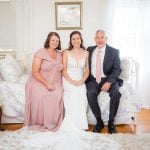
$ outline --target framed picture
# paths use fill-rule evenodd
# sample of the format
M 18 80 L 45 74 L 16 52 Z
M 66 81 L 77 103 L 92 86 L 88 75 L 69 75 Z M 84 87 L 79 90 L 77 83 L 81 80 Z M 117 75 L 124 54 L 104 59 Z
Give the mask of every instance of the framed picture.
M 82 29 L 82 2 L 57 2 L 55 3 L 55 7 L 56 23 L 56 29 L 59 30 L 67 30 L 78 29 Z

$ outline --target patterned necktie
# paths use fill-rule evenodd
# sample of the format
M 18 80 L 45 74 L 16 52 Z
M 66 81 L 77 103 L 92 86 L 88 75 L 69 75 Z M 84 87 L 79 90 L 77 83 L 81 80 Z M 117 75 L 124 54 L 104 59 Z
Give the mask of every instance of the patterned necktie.
M 96 60 L 96 82 L 99 83 L 100 83 L 101 79 L 101 50 L 98 50 Z

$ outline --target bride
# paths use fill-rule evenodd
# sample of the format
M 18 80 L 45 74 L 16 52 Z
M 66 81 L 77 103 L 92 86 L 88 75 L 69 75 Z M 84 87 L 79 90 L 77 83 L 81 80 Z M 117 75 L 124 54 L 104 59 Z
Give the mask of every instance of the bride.
M 69 119 L 72 124 L 74 124 L 75 127 L 79 129 L 88 129 L 88 125 L 86 113 L 87 109 L 87 102 L 86 89 L 85 82 L 87 78 L 89 75 L 88 56 L 88 51 L 86 51 L 82 41 L 81 33 L 77 31 L 73 31 L 70 35 L 69 49 L 64 52 L 63 57 L 63 74 L 64 78 L 63 79 L 64 97 L 65 115 L 65 119 Z
M 11 142 L 15 146 L 19 146 L 20 149 L 30 149 L 35 150 L 33 149 L 62 150 L 98 150 L 102 149 L 109 150 L 113 150 L 119 149 L 119 144 L 107 137 L 104 138 L 102 134 L 92 133 L 93 132 L 83 131 L 88 129 L 88 125 L 86 113 L 87 109 L 87 102 L 85 82 L 89 74 L 88 57 L 88 53 L 85 49 L 83 45 L 83 41 L 81 33 L 78 31 L 73 31 L 70 35 L 69 49 L 64 51 L 63 56 L 63 78 L 64 98 L 65 116 L 61 126 L 57 132 L 41 132 L 33 130 L 30 130 L 26 127 L 14 132 L 11 136 Z M 10 141 L 10 136 L 5 138 L 4 137 L 4 141 Z M 17 138 L 17 144 L 12 140 Z

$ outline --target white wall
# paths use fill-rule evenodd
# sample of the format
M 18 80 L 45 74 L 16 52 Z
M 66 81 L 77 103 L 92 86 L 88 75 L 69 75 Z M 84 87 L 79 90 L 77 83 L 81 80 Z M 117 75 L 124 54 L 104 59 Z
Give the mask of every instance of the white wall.
M 69 34 L 70 34 L 72 30 L 58 30 L 56 31 L 55 24 L 55 2 L 58 1 L 60 2 L 60 0 L 30 0 L 30 4 L 28 0 L 26 0 L 27 4 L 28 2 L 29 8 L 27 8 L 31 15 L 27 17 L 33 18 L 31 22 L 30 20 L 30 29 L 33 29 L 28 34 L 32 36 L 32 45 L 28 46 L 33 50 L 35 50 L 41 47 L 42 47 L 47 35 L 50 31 L 55 31 L 60 34 L 62 43 L 62 48 L 67 48 L 68 46 L 69 38 Z M 106 4 L 104 0 L 84 0 L 83 3 L 83 29 L 79 31 L 81 31 L 83 35 L 85 46 L 93 45 L 94 43 L 93 38 L 94 40 L 94 35 L 96 30 L 101 28 L 105 28 L 105 18 L 103 18 L 105 11 Z
M 73 30 L 56 30 L 55 23 L 55 2 L 70 1 L 72 1 L 70 0 L 0 0 L 0 4 L 3 9 L 7 12 L 7 10 L 11 10 L 13 17 L 4 17 L 8 14 L 4 14 L 3 16 L 6 20 L 9 26 L 5 23 L 3 22 L 6 26 L 4 24 L 2 29 L 0 30 L 0 34 L 4 36 L 0 36 L 0 49 L 5 49 L 10 48 L 16 50 L 17 58 L 18 59 L 24 59 L 24 54 L 33 52 L 38 49 L 42 47 L 46 38 L 48 33 L 52 31 L 55 31 L 59 33 L 61 38 L 62 48 L 63 49 L 68 47 L 69 40 L 69 36 L 72 31 Z M 83 23 L 82 30 L 78 30 L 82 33 L 85 47 L 95 44 L 94 41 L 94 37 L 96 30 L 101 29 L 99 28 L 107 29 L 106 26 L 106 18 L 104 18 L 107 4 L 106 2 L 109 0 L 80 0 L 81 1 L 83 2 Z M 2 37 L 9 37 L 9 40 L 5 41 L 6 45 L 4 48 L 3 44 L 4 38 Z M 9 3 L 10 5 L 6 8 L 1 5 L 1 3 Z M 3 29 L 7 31 L 5 34 L 3 31 Z M 79 0 L 71 0 L 73 1 L 79 1 Z M 2 11 L 2 9 L 0 9 L 0 14 Z M 11 24 L 10 20 L 12 20 Z
M 31 53 L 42 47 L 44 43 L 48 33 L 52 31 L 55 31 L 59 33 L 61 38 L 62 48 L 63 49 L 68 47 L 69 40 L 69 36 L 72 31 L 73 30 L 56 30 L 55 23 L 55 2 L 70 1 L 72 1 L 70 0 L 8 0 L 8 3 L 10 3 L 12 8 L 14 12 L 13 21 L 15 23 L 12 23 L 15 29 L 12 36 L 13 38 L 9 41 L 7 41 L 8 46 L 12 41 L 15 45 L 11 48 L 16 50 L 17 58 L 18 59 L 24 59 L 24 54 L 27 53 Z M 94 41 L 94 37 L 96 30 L 100 29 L 101 28 L 106 29 L 106 18 L 104 18 L 105 14 L 105 10 L 107 5 L 106 0 L 79 0 L 82 1 L 83 3 L 83 23 L 82 30 L 78 30 L 82 33 L 85 47 L 95 44 Z M 2 39 L 0 39 L 0 49 L 4 48 L 1 44 Z M 78 1 L 78 0 L 71 0 L 73 1 Z M 0 4 L 1 2 L 3 0 L 0 0 Z M 5 29 L 7 30 L 7 26 Z
M 67 48 L 68 46 L 69 38 L 69 34 L 70 34 L 72 30 L 60 30 L 56 31 L 55 24 L 55 2 L 58 1 L 60 2 L 60 0 L 38 0 L 34 3 L 33 14 L 33 49 L 36 49 L 44 45 L 43 44 L 43 43 L 47 35 L 50 31 L 55 31 L 59 33 L 61 37 L 62 44 L 62 48 Z M 84 1 L 83 2 L 83 29 L 79 31 L 81 31 L 83 35 L 84 41 L 86 47 L 92 44 L 94 44 L 93 40 L 94 36 L 96 30 L 102 27 L 104 27 L 105 22 L 103 16 L 104 11 L 101 11 L 105 9 L 105 1 L 103 0 L 86 0 Z
M 14 21 L 13 25 L 15 25 L 16 31 L 12 36 L 11 41 L 9 39 L 8 43 L 14 42 L 14 46 L 11 48 L 16 48 L 17 52 L 18 50 L 18 55 L 21 55 L 22 52 L 29 51 L 34 51 L 39 48 L 42 47 L 47 35 L 50 31 L 55 31 L 59 33 L 61 38 L 62 44 L 62 48 L 67 48 L 68 46 L 69 38 L 69 34 L 73 31 L 71 30 L 56 30 L 55 25 L 55 2 L 59 1 L 71 1 L 69 0 L 10 0 L 9 4 L 10 3 L 12 4 L 12 8 L 14 8 L 15 14 Z M 106 10 L 106 1 L 108 0 L 81 0 L 83 3 L 83 28 L 84 29 L 80 30 L 83 36 L 84 42 L 86 47 L 94 44 L 94 35 L 96 30 L 102 28 L 107 30 L 106 23 L 106 18 L 104 18 Z M 79 1 L 77 0 L 72 0 L 75 1 Z M 1 43 L 0 47 L 2 47 Z
M 7 0 L 8 1 L 4 0 L 0 0 L 0 48 L 3 49 L 15 49 L 16 44 L 15 31 L 15 21 L 14 10 L 11 2 Z

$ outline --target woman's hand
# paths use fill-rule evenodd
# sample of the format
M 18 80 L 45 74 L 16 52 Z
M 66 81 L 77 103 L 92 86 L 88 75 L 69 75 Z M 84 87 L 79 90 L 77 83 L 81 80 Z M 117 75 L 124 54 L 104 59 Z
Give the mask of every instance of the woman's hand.
M 85 83 L 83 82 L 85 81 L 81 80 L 76 81 L 78 80 L 72 80 L 71 83 L 72 84 L 76 86 L 80 86 L 81 85 Z
M 49 91 L 50 89 L 50 91 L 55 89 L 55 85 L 53 84 L 49 84 L 51 83 L 47 84 L 47 86 L 46 86 Z

